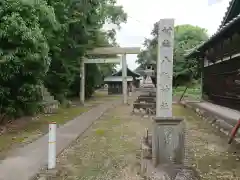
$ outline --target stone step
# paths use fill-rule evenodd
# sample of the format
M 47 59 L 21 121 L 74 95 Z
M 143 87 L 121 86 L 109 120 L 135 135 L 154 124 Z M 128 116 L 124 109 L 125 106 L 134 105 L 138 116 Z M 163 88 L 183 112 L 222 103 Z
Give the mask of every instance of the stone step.
M 156 103 L 134 103 L 133 106 L 133 108 L 138 109 L 143 108 L 141 109 L 155 108 L 156 107 Z
M 43 96 L 49 96 L 52 95 L 48 92 L 45 92 L 44 91 Z
M 151 103 L 155 103 L 156 102 L 156 98 L 155 97 L 143 96 L 141 97 L 139 96 L 136 101 L 136 103 L 139 102 L 144 102 Z
M 54 96 L 52 96 L 50 92 L 49 92 L 47 88 L 43 87 L 42 90 L 42 101 L 43 109 L 44 113 L 53 113 L 57 111 L 55 110 L 57 110 L 59 106 L 59 102 L 56 100 L 55 100 Z
M 42 104 L 59 104 L 59 102 L 58 101 L 53 99 L 54 100 L 46 100 L 48 101 L 44 100 L 43 99 Z
M 44 95 L 43 100 L 55 100 L 55 98 L 54 97 L 50 95 L 51 96 L 45 96 Z

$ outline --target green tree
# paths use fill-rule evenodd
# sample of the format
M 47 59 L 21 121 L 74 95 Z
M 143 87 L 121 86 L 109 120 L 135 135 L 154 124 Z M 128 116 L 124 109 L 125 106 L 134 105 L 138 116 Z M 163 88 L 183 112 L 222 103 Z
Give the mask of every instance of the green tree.
M 186 54 L 186 50 L 188 50 L 194 47 L 202 42 L 207 40 L 208 38 L 207 31 L 204 29 L 197 26 L 187 25 L 179 25 L 174 28 L 175 33 L 174 36 L 174 75 L 173 79 L 174 81 L 174 85 L 181 84 L 189 81 L 193 78 L 198 78 L 197 67 L 197 63 L 195 59 L 188 60 L 188 61 L 184 58 L 184 54 Z M 151 34 L 154 37 L 151 39 L 145 39 L 144 43 L 145 49 L 139 54 L 137 59 L 136 62 L 140 64 L 143 67 L 148 63 L 152 61 L 156 61 L 157 59 L 157 45 L 158 27 L 156 22 L 152 31 Z
M 103 32 L 102 28 L 105 23 L 113 23 L 118 25 L 122 22 L 126 21 L 126 15 L 121 6 L 116 6 L 114 0 L 103 0 L 93 1 L 89 0 L 81 1 L 69 1 L 65 0 L 51 1 L 49 0 L 49 4 L 53 6 L 55 11 L 56 17 L 60 23 L 62 28 L 59 29 L 55 34 L 55 36 L 49 44 L 52 44 L 51 53 L 52 62 L 45 81 L 45 85 L 58 100 L 63 101 L 67 94 L 77 94 L 77 90 L 79 93 L 79 71 L 80 61 L 86 50 L 100 46 L 110 46 L 115 43 L 115 31 L 111 30 L 107 32 Z M 96 82 L 92 82 L 98 78 L 92 78 L 93 74 L 97 77 L 101 76 L 99 71 L 93 71 L 91 73 L 87 73 L 86 78 L 86 97 L 90 97 L 93 91 L 92 88 Z M 97 69 L 96 64 L 87 65 L 87 69 Z M 115 66 L 107 65 L 111 68 Z M 89 82 L 93 85 L 88 85 Z
M 29 1 L 25 0 L 5 0 L 0 2 L 0 63 L 0 111 L 1 119 L 36 113 L 42 100 L 40 87 L 44 84 L 58 100 L 64 101 L 67 95 L 77 91 L 79 92 L 79 69 L 80 63 L 87 50 L 100 46 L 109 46 L 116 45 L 114 29 L 106 32 L 101 29 L 105 23 L 112 23 L 116 24 L 120 27 L 121 23 L 126 21 L 127 17 L 121 6 L 116 6 L 116 0 L 86 0 L 82 1 L 78 0 L 33 0 Z M 87 66 L 86 88 L 86 96 L 89 97 L 93 93 L 95 85 L 101 81 L 101 75 L 109 73 L 114 66 L 109 64 L 105 66 L 92 64 Z
M 53 10 L 44 0 L 40 1 L 35 0 L 31 1 L 15 0 L 5 0 L 0 2 L 0 20 L 0 58 L 2 62 L 0 65 L 0 108 L 1 120 L 3 120 L 7 117 L 12 116 L 19 116 L 25 114 L 31 114 L 37 111 L 38 107 L 38 102 L 41 101 L 40 87 L 44 77 L 49 68 L 50 61 L 49 52 L 49 46 L 45 35 L 50 33 L 57 26 L 57 22 L 55 20 L 55 15 Z
M 197 26 L 187 25 L 183 25 L 179 26 L 175 26 L 175 32 L 174 59 L 174 77 L 177 81 L 176 82 L 177 84 L 181 84 L 192 79 L 192 78 L 196 79 L 199 78 L 198 73 L 198 68 L 196 59 L 186 60 L 184 56 L 185 55 L 187 50 L 191 49 L 198 45 L 202 42 L 207 40 L 208 38 L 207 31 L 204 29 Z

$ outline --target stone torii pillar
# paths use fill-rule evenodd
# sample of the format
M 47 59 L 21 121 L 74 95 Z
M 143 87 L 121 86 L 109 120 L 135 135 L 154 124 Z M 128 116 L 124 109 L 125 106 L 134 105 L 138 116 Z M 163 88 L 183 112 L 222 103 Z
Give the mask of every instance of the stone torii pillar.
M 139 54 L 140 52 L 140 48 L 138 47 L 103 47 L 99 48 L 96 48 L 92 50 L 87 52 L 88 55 L 121 55 L 122 57 L 122 75 L 123 99 L 123 103 L 126 104 L 127 104 L 127 95 L 128 97 L 127 90 L 127 68 L 126 55 L 129 54 Z M 80 85 L 81 83 L 80 92 L 80 100 L 83 105 L 85 101 L 85 63 L 89 62 L 88 61 L 88 60 L 85 56 L 85 58 L 81 63 L 81 73 L 80 71 L 81 76 L 80 81 L 81 79 Z M 100 61 L 96 59 L 92 59 L 91 62 L 92 63 L 115 63 L 117 62 L 108 61 L 106 58 L 106 61 Z

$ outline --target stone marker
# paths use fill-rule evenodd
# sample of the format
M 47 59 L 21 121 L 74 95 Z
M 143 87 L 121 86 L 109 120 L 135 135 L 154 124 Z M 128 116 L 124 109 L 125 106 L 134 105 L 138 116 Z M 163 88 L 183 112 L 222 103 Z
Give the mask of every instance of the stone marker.
M 156 154 L 153 154 L 153 161 L 156 167 L 159 164 L 183 164 L 185 159 L 185 126 L 183 118 L 156 118 L 158 117 L 154 118 L 154 130 L 156 135 L 153 140 L 153 152 Z
M 145 142 L 150 142 L 147 135 L 147 140 L 143 143 L 142 147 L 141 170 L 141 174 L 147 176 L 151 180 L 198 180 L 200 179 L 197 173 L 194 168 L 188 167 L 184 165 L 186 165 L 185 148 L 185 125 L 184 118 L 172 116 L 172 89 L 173 67 L 173 58 L 174 36 L 174 19 L 163 19 L 159 21 L 158 44 L 157 76 L 156 107 L 156 116 L 153 120 L 153 127 L 152 140 L 150 144 Z M 151 154 L 148 152 L 151 151 Z M 148 158 L 151 157 L 151 160 Z

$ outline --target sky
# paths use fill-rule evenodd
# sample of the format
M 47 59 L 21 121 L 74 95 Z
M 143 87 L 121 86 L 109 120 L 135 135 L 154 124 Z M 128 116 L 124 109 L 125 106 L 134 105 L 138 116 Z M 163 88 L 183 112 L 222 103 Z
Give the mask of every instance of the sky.
M 116 38 L 121 47 L 142 47 L 145 38 L 149 38 L 151 31 L 153 28 L 153 24 L 163 18 L 175 18 L 175 25 L 187 24 L 196 25 L 207 29 L 209 35 L 214 34 L 217 30 L 227 9 L 230 0 L 117 0 L 117 4 L 123 6 L 124 10 L 128 15 L 127 23 L 121 25 L 121 29 L 117 31 L 117 36 Z M 138 55 L 127 55 L 127 63 L 129 68 L 133 70 L 139 65 L 135 63 Z M 120 69 L 121 65 L 116 68 Z

